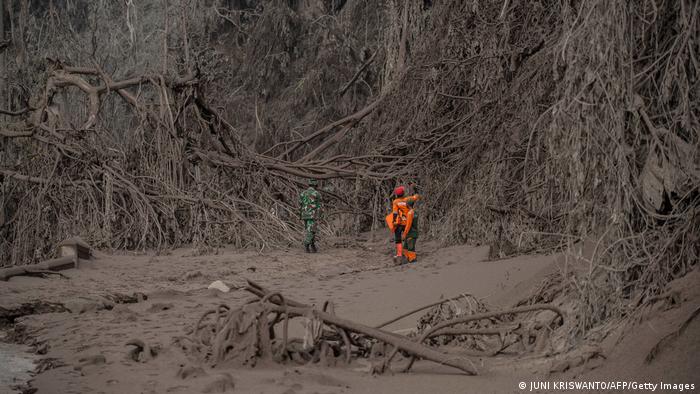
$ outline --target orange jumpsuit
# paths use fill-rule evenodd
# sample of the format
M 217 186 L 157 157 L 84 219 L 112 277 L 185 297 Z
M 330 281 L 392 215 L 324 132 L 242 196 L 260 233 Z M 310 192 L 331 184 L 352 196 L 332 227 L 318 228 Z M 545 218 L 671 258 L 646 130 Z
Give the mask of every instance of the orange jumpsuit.
M 408 229 L 407 228 L 409 212 L 411 209 L 408 205 L 408 200 L 415 202 L 420 200 L 420 195 L 416 194 L 411 196 L 399 197 L 393 200 L 392 205 L 392 211 L 386 218 L 387 225 L 394 234 L 397 253 L 396 256 L 403 256 L 403 249 L 402 242 L 407 233 Z

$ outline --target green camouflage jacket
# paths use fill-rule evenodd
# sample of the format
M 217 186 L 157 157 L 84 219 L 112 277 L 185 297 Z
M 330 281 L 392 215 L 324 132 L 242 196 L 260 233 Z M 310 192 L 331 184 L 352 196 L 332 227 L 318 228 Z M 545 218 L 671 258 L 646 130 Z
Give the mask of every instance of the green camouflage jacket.
M 310 219 L 317 219 L 320 217 L 322 206 L 321 194 L 312 187 L 310 187 L 300 193 L 299 199 L 299 203 L 300 215 L 301 219 L 305 220 Z

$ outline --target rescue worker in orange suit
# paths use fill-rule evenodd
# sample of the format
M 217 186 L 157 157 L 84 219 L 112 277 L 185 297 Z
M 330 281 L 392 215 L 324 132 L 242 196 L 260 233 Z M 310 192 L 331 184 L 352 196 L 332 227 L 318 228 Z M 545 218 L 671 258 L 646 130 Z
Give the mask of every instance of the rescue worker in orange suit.
M 407 224 L 409 210 L 408 201 L 416 202 L 420 199 L 420 195 L 416 194 L 409 196 L 404 196 L 405 192 L 405 188 L 402 186 L 397 186 L 394 191 L 395 198 L 392 203 L 392 211 L 386 218 L 387 225 L 394 234 L 394 240 L 396 248 L 396 254 L 393 259 L 399 264 L 404 258 L 403 247 L 404 233 Z

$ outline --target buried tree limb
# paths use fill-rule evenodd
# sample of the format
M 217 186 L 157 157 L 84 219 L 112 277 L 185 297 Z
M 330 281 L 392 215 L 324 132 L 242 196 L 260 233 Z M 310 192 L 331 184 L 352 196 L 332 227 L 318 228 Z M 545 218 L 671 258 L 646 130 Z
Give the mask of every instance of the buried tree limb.
M 285 299 L 287 306 L 277 305 L 275 311 L 282 313 L 287 313 L 300 316 L 307 316 L 310 314 L 320 319 L 326 324 L 342 328 L 347 331 L 366 335 L 422 358 L 459 369 L 471 375 L 476 375 L 477 372 L 473 364 L 470 360 L 454 355 L 445 354 L 415 342 L 403 336 L 376 328 L 371 327 L 345 319 L 336 316 L 289 299 Z M 277 304 L 273 298 L 269 296 L 271 293 L 254 282 L 249 281 L 249 286 L 245 289 L 263 299 L 268 299 L 273 303 Z
M 36 270 L 48 271 L 52 271 L 76 267 L 77 263 L 77 256 L 71 255 L 45 261 L 37 264 L 11 267 L 0 269 L 0 280 L 7 280 L 12 277 L 28 274 L 37 273 Z
M 254 282 L 248 281 L 247 291 L 259 297 L 238 308 L 223 305 L 205 312 L 194 326 L 191 336 L 181 339 L 180 344 L 187 353 L 201 361 L 216 365 L 235 363 L 242 365 L 254 365 L 260 359 L 270 359 L 280 362 L 291 361 L 301 363 L 318 362 L 327 363 L 336 358 L 343 357 L 347 363 L 352 360 L 353 355 L 362 357 L 373 354 L 375 344 L 389 344 L 393 350 L 380 366 L 379 371 L 386 371 L 393 357 L 400 351 L 411 359 L 404 371 L 409 370 L 415 358 L 424 359 L 455 368 L 471 375 L 477 374 L 476 368 L 469 356 L 485 357 L 494 356 L 499 352 L 474 353 L 464 348 L 457 355 L 422 343 L 427 338 L 439 335 L 498 335 L 502 337 L 521 327 L 520 323 L 514 322 L 505 326 L 486 329 L 475 329 L 468 327 L 449 328 L 462 323 L 499 316 L 543 310 L 551 310 L 562 316 L 558 308 L 542 304 L 534 305 L 495 312 L 479 313 L 448 320 L 434 325 L 417 339 L 365 325 L 336 316 L 329 301 L 320 309 L 285 297 L 280 293 L 266 289 Z M 302 319 L 306 328 L 303 338 L 290 338 L 288 333 L 289 319 Z M 281 339 L 277 337 L 281 332 Z
M 365 355 L 370 353 L 371 346 L 377 342 L 390 344 L 411 355 L 456 368 L 470 375 L 478 373 L 469 358 L 443 352 L 416 342 L 404 336 L 371 327 L 336 316 L 332 307 L 320 309 L 283 297 L 280 293 L 269 291 L 250 281 L 246 290 L 260 298 L 234 310 L 224 305 L 204 313 L 195 326 L 191 337 L 187 338 L 183 348 L 198 359 L 216 365 L 223 363 L 237 362 L 243 365 L 254 365 L 258 359 L 273 359 L 279 362 L 290 360 L 303 363 L 320 361 L 324 362 L 343 355 L 346 362 L 351 360 L 353 354 Z M 288 321 L 294 318 L 305 319 L 306 332 L 303 339 L 288 337 Z M 282 322 L 285 326 L 275 331 L 275 325 Z M 282 332 L 282 341 L 274 336 Z
M 399 349 L 407 352 L 415 356 L 459 369 L 470 375 L 476 375 L 477 373 L 473 363 L 468 359 L 455 355 L 446 354 L 422 345 L 407 338 L 384 330 L 374 328 L 350 321 L 313 308 L 307 308 L 289 307 L 285 308 L 280 306 L 272 310 L 294 315 L 305 316 L 310 313 L 321 320 L 326 324 L 330 324 L 344 329 L 351 332 L 360 333 L 391 345 Z
M 558 308 L 547 304 L 534 304 L 532 305 L 524 306 L 501 311 L 496 311 L 459 317 L 436 325 L 424 333 L 421 342 L 430 335 L 444 328 L 472 321 L 490 318 L 504 315 L 517 314 L 534 311 L 545 310 L 553 311 L 563 319 L 565 314 Z

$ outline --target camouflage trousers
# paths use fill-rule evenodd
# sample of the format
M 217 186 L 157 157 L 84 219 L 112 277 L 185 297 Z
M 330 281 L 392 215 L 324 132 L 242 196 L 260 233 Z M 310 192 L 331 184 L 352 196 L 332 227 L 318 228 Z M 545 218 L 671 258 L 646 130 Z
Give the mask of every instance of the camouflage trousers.
M 403 256 L 407 259 L 409 263 L 415 263 L 417 256 L 415 250 L 417 238 L 412 237 L 411 238 L 409 234 L 409 238 L 406 238 L 403 243 Z
M 311 245 L 315 243 L 316 227 L 316 220 L 314 219 L 306 219 L 304 220 L 305 224 L 305 230 L 304 245 Z
M 414 252 L 416 250 L 415 249 L 417 238 L 411 238 L 406 238 L 403 242 L 403 246 L 406 250 Z

